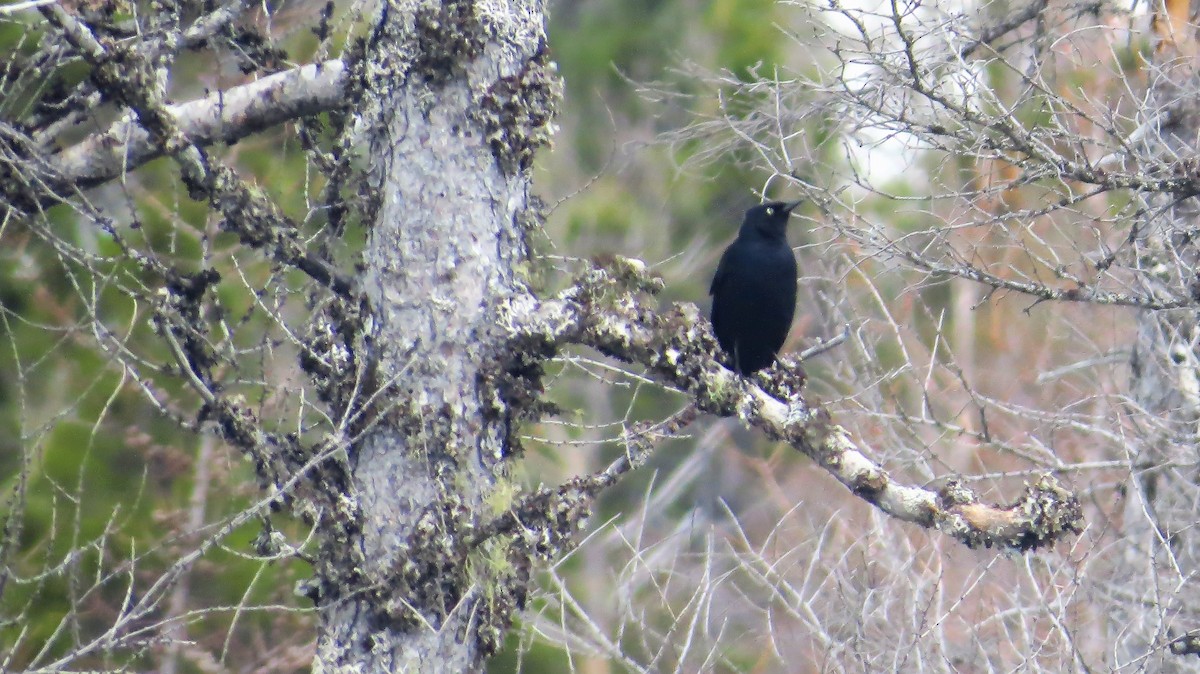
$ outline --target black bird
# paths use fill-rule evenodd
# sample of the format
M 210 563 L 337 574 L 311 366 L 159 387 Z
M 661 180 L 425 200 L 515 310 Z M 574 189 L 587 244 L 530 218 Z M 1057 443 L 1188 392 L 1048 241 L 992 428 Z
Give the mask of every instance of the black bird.
M 734 370 L 741 374 L 750 374 L 773 363 L 788 334 L 794 314 L 797 295 L 797 266 L 793 252 L 786 238 L 786 228 L 790 212 L 801 202 L 769 202 L 747 210 L 736 240 L 723 252 L 710 288 L 712 299 L 711 321 L 719 344 L 730 357 Z

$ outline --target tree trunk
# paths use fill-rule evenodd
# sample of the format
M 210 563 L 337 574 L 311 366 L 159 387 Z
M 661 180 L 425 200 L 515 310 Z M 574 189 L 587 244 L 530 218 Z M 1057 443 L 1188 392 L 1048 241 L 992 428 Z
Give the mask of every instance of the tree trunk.
M 510 301 L 529 292 L 516 274 L 526 255 L 524 226 L 531 213 L 530 168 L 533 151 L 546 142 L 561 85 L 545 53 L 543 9 L 540 2 L 388 2 L 367 48 L 365 138 L 377 202 L 370 211 L 370 236 L 363 262 L 363 289 L 370 302 L 369 357 L 374 359 L 376 386 L 385 399 L 374 422 L 351 450 L 351 495 L 361 513 L 361 531 L 345 542 L 349 551 L 329 568 L 352 582 L 327 582 L 328 596 L 322 595 L 317 663 L 321 670 L 453 672 L 474 671 L 499 646 L 512 614 L 522 604 L 527 576 L 512 543 L 492 542 L 478 549 L 469 541 L 472 530 L 488 515 L 488 495 L 503 476 L 504 459 L 510 454 L 510 409 L 489 373 L 504 361 L 510 335 L 500 328 L 499 314 Z

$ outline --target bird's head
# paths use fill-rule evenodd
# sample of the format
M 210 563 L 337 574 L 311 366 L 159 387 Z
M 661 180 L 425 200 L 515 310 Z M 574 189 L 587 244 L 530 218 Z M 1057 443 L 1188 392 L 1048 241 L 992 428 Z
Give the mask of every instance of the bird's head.
M 771 201 L 754 207 L 746 211 L 741 231 L 744 233 L 751 232 L 769 237 L 784 237 L 789 216 L 792 210 L 799 205 L 800 201 L 787 202 Z

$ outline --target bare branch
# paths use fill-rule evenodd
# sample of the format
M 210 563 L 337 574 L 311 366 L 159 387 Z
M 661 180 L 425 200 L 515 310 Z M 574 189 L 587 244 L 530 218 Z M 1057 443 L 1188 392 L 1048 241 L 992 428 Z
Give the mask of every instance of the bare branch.
M 982 47 L 989 45 L 995 41 L 1040 16 L 1046 9 L 1048 5 L 1048 0 L 1035 0 L 999 23 L 984 27 L 977 38 L 969 42 L 958 52 L 963 59 L 969 57 Z
M 215 91 L 200 99 L 167 106 L 165 110 L 173 116 L 179 132 L 193 144 L 202 147 L 218 143 L 233 143 L 253 133 L 276 126 L 284 122 L 339 108 L 345 104 L 346 68 L 341 60 L 333 59 L 322 63 L 306 65 L 223 91 Z M 49 166 L 63 183 L 85 188 L 101 184 L 163 155 L 164 150 L 147 131 L 134 123 L 130 114 L 103 133 L 93 136 L 49 158 Z

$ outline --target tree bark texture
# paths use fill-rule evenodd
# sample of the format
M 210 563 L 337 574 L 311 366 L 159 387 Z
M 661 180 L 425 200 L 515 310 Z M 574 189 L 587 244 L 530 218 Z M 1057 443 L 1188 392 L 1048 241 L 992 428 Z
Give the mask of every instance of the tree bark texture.
M 361 514 L 361 530 L 344 543 L 354 551 L 341 560 L 341 572 L 353 565 L 353 583 L 327 583 L 338 589 L 323 597 L 317 663 L 323 671 L 475 671 L 500 644 L 511 615 L 523 602 L 529 549 L 510 542 L 469 545 L 470 533 L 487 514 L 491 490 L 505 479 L 502 463 L 511 450 L 512 412 L 502 390 L 487 373 L 504 360 L 510 335 L 496 325 L 498 309 L 528 291 L 516 273 L 526 256 L 524 226 L 531 208 L 530 169 L 533 150 L 546 142 L 561 85 L 546 55 L 542 3 L 449 1 L 388 2 L 367 47 L 364 145 L 373 163 L 368 172 L 378 198 L 369 215 L 371 230 L 363 261 L 362 288 L 370 305 L 369 350 L 382 403 L 380 416 L 351 451 L 352 495 Z

